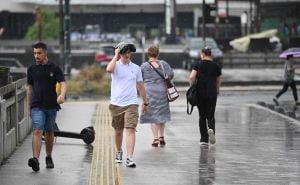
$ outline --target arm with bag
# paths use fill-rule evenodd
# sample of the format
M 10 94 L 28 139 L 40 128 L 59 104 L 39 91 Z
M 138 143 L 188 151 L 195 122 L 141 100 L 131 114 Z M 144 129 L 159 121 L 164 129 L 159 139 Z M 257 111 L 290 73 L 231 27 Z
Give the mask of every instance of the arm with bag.
M 198 97 L 197 80 L 196 78 L 197 72 L 196 70 L 192 70 L 192 71 L 189 78 L 189 82 L 190 86 L 187 92 L 186 91 L 187 107 L 187 114 L 191 116 L 194 106 L 196 106 L 198 101 Z M 191 106 L 191 110 L 189 110 L 189 105 Z

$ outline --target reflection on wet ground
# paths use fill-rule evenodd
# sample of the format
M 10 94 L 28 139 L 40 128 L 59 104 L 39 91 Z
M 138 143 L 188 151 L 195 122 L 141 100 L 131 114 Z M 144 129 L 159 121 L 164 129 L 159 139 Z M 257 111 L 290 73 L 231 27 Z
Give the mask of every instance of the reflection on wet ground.
M 215 180 L 215 147 L 213 146 L 209 147 L 200 147 L 199 164 L 199 184 L 204 184 L 209 185 L 214 184 Z
M 295 125 L 291 120 L 284 118 L 265 109 L 255 106 L 237 106 L 233 107 L 219 107 L 217 114 L 217 124 L 218 122 L 217 138 L 221 138 L 216 146 L 217 150 L 215 158 L 216 162 L 216 182 L 222 184 L 296 184 L 300 182 L 300 130 L 299 125 Z
M 140 125 L 137 134 L 136 159 L 138 167 L 134 170 L 128 169 L 124 166 L 122 169 L 122 176 L 123 184 L 128 185 L 132 184 L 151 185 L 155 184 L 166 185 L 170 184 L 183 185 L 200 185 L 219 184 L 223 185 L 242 184 L 258 185 L 265 184 L 299 184 L 300 180 L 300 130 L 299 123 L 254 104 L 248 105 L 226 105 L 222 104 L 218 105 L 216 115 L 216 135 L 217 143 L 206 148 L 200 148 L 199 143 L 198 116 L 197 109 L 190 117 L 184 114 L 182 104 L 172 105 L 173 122 L 167 125 L 166 133 L 167 145 L 163 148 L 152 148 L 151 143 L 152 139 L 149 125 Z
M 198 113 L 197 108 L 190 117 L 186 112 L 186 101 L 184 95 L 171 104 L 172 121 L 167 124 L 165 132 L 166 146 L 155 148 L 151 147 L 152 139 L 150 125 L 138 125 L 136 135 L 136 144 L 134 158 L 137 165 L 136 169 L 127 168 L 124 163 L 120 165 L 121 178 L 119 182 L 123 185 L 206 185 L 214 184 L 221 185 L 266 185 L 291 185 L 300 184 L 300 122 L 254 103 L 253 100 L 258 101 L 272 96 L 262 94 L 259 98 L 249 97 L 240 97 L 226 94 L 221 96 L 216 109 L 216 135 L 217 143 L 206 148 L 201 148 L 199 144 Z M 28 137 L 6 163 L 0 167 L 0 185 L 23 184 L 53 184 L 62 185 L 66 183 L 77 185 L 89 184 L 90 176 L 90 169 L 94 152 L 102 153 L 103 148 L 96 145 L 88 146 L 81 141 L 67 138 L 58 138 L 54 150 L 54 156 L 55 168 L 51 170 L 45 168 L 43 152 L 42 154 L 40 173 L 33 173 L 26 163 L 31 153 L 31 137 Z M 96 122 L 95 103 L 80 103 L 67 103 L 62 111 L 58 120 L 62 130 L 78 131 L 92 122 Z M 97 132 L 96 136 L 100 137 L 100 141 L 105 143 L 103 132 Z M 103 172 L 99 167 L 99 171 L 95 173 L 95 177 Z M 123 158 L 127 157 L 124 144 L 124 151 Z M 100 161 L 106 164 L 105 159 L 99 158 Z M 250 100 L 254 104 L 247 104 Z M 104 117 L 98 116 L 103 121 Z

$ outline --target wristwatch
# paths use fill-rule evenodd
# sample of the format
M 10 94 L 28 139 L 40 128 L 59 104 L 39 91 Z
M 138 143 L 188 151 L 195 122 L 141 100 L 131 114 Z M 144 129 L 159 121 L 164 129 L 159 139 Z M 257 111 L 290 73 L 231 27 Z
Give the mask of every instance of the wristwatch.
M 144 103 L 144 106 L 148 106 L 148 103 Z

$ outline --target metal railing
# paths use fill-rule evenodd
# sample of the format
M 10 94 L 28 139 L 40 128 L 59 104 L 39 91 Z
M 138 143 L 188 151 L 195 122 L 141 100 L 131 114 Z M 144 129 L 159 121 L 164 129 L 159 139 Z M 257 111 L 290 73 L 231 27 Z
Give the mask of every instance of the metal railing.
M 223 61 L 223 67 L 226 68 L 255 68 L 259 69 L 264 68 L 283 68 L 285 60 L 287 60 L 283 58 L 279 58 L 280 53 L 270 52 L 268 53 L 228 53 L 224 54 Z M 299 57 L 294 59 L 296 65 L 298 66 L 300 65 L 300 61 Z
M 16 148 L 25 138 L 31 131 L 31 123 L 28 116 L 27 109 L 26 83 L 26 79 L 24 78 L 2 87 L 0 87 L 0 161 L 1 163 L 11 155 Z

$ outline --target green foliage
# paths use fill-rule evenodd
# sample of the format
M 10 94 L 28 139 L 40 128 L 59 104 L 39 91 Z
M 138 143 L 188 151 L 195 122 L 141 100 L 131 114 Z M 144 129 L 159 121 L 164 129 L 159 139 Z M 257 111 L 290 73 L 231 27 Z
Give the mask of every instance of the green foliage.
M 55 13 L 49 10 L 43 9 L 42 10 L 42 16 L 41 20 L 42 32 L 42 39 L 45 40 L 51 40 L 58 39 L 59 37 L 59 17 L 55 15 Z M 26 39 L 31 40 L 36 40 L 38 39 L 37 28 L 37 23 L 35 22 L 34 24 L 29 27 L 25 36 Z
M 87 94 L 107 95 L 110 91 L 110 79 L 109 75 L 107 75 L 106 71 L 98 65 L 93 64 L 95 65 L 88 65 L 84 67 L 80 71 L 78 75 L 67 81 L 68 87 L 68 93 L 79 94 L 84 94 L 89 93 Z
M 277 36 L 282 40 L 284 40 L 284 32 L 283 30 L 284 24 L 280 19 L 280 18 L 275 17 L 271 17 L 269 18 L 265 18 L 261 23 L 261 31 L 265 31 L 271 29 L 277 29 L 278 31 Z M 286 18 L 286 23 L 288 23 L 290 25 L 298 20 L 295 19 L 293 18 Z

